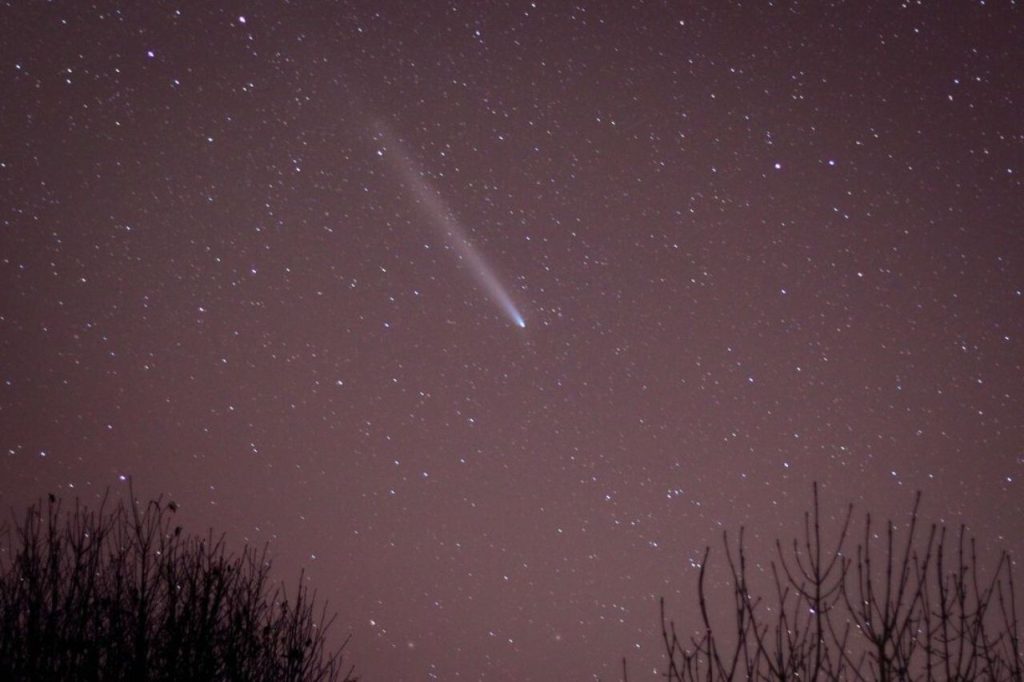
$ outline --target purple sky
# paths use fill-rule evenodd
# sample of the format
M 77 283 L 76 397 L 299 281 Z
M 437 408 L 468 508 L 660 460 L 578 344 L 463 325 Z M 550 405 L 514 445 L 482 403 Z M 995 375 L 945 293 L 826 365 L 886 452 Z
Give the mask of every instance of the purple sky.
M 49 492 L 92 500 L 131 475 L 139 495 L 174 498 L 191 529 L 225 531 L 233 542 L 270 543 L 282 578 L 306 575 L 340 612 L 336 634 L 352 633 L 351 660 L 366 680 L 611 680 L 624 654 L 641 681 L 660 663 L 656 600 L 663 594 L 681 622 L 693 615 L 694 559 L 726 529 L 748 526 L 752 553 L 766 560 L 771 539 L 794 532 L 817 479 L 830 514 L 851 501 L 882 516 L 905 514 L 920 488 L 927 520 L 967 521 L 988 547 L 1024 551 L 1024 77 L 1024 9 L 1012 2 L 899 3 L 573 2 L 110 3 L 8 2 L 0 15 L 0 502 L 16 509 Z

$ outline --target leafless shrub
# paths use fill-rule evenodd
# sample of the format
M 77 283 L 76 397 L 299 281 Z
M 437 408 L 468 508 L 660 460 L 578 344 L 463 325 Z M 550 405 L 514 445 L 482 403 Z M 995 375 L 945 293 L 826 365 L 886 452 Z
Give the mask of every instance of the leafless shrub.
M 961 526 L 955 534 L 935 523 L 922 533 L 918 516 L 920 493 L 916 499 L 902 540 L 892 522 L 886 523 L 884 533 L 876 533 L 871 514 L 865 516 L 863 539 L 848 553 L 853 508 L 848 507 L 833 541 L 823 539 L 817 485 L 813 488 L 813 509 L 805 514 L 802 536 L 785 545 L 777 540 L 775 560 L 769 563 L 773 592 L 769 598 L 752 595 L 742 528 L 734 546 L 724 534 L 726 578 L 732 589 L 732 604 L 712 614 L 705 586 L 711 549 L 706 548 L 699 572 L 697 591 L 698 634 L 682 636 L 661 601 L 661 633 L 668 662 L 664 677 L 671 682 L 754 680 L 1002 681 L 1024 681 L 1019 623 L 1016 609 L 1012 560 L 1003 551 L 985 578 L 974 541 Z M 728 625 L 719 628 L 722 612 Z
M 96 511 L 77 503 L 69 510 L 51 494 L 47 502 L 34 505 L 0 533 L 0 680 L 225 680 L 352 681 L 351 672 L 342 673 L 343 645 L 329 649 L 326 634 L 333 620 L 301 580 L 293 596 L 270 582 L 267 552 L 246 548 L 239 554 L 227 553 L 223 537 L 190 535 L 174 524 L 175 504 L 155 500 L 144 505 L 132 499 L 111 505 L 106 498 Z

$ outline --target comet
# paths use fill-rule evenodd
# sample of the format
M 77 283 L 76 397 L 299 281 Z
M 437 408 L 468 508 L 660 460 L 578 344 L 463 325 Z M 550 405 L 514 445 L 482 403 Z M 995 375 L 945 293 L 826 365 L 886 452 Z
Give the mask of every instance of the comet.
M 378 139 L 384 143 L 384 147 L 378 150 L 378 156 L 383 157 L 405 182 L 419 205 L 459 258 L 468 265 L 471 273 L 491 301 L 497 305 L 508 319 L 519 328 L 526 328 L 526 322 L 510 295 L 486 260 L 469 240 L 465 229 L 453 211 L 429 182 L 397 139 L 387 128 L 378 122 L 375 126 Z

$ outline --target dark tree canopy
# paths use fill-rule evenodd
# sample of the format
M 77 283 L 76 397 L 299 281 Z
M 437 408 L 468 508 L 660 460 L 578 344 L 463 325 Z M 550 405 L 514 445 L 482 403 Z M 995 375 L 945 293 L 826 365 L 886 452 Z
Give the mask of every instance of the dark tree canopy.
M 695 608 L 690 611 L 693 628 L 685 631 L 666 616 L 665 603 L 661 601 L 661 631 L 668 662 L 664 677 L 671 682 L 718 682 L 733 680 L 911 681 L 953 680 L 1024 681 L 1024 670 L 1011 557 L 1003 551 L 986 567 L 974 538 L 968 536 L 963 526 L 952 532 L 939 523 L 923 529 L 918 517 L 920 493 L 901 532 L 890 520 L 880 529 L 866 513 L 862 529 L 852 529 L 853 506 L 848 506 L 832 534 L 823 531 L 817 490 L 814 486 L 813 509 L 805 514 L 801 534 L 787 543 L 777 540 L 775 556 L 767 576 L 751 576 L 742 528 L 735 545 L 724 535 L 725 561 L 719 564 L 717 578 L 731 586 L 732 601 L 716 608 L 709 599 L 706 583 L 711 566 L 707 548 L 700 566 Z M 767 577 L 768 595 L 760 595 L 750 584 L 759 577 Z M 853 548 L 851 537 L 860 537 Z
M 334 618 L 301 581 L 292 594 L 270 581 L 266 549 L 228 553 L 223 537 L 190 535 L 174 524 L 175 503 L 104 502 L 94 511 L 77 503 L 69 510 L 52 495 L 4 528 L 0 540 L 0 680 L 181 680 L 352 681 L 351 671 L 342 672 L 342 645 L 331 647 L 326 633 Z

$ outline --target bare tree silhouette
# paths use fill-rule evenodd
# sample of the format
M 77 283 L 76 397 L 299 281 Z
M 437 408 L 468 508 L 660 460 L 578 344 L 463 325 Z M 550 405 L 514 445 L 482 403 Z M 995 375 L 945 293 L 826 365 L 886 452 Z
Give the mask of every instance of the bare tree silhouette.
M 776 541 L 776 558 L 769 564 L 773 594 L 767 598 L 751 594 L 743 528 L 735 545 L 723 534 L 727 582 L 733 593 L 725 624 L 711 614 L 705 585 L 711 548 L 705 548 L 697 583 L 698 627 L 691 636 L 681 635 L 675 621 L 667 617 L 664 598 L 660 603 L 662 640 L 668 661 L 664 677 L 671 682 L 718 682 L 741 680 L 975 681 L 1024 681 L 1024 672 L 1011 557 L 1001 551 L 988 578 L 983 575 L 974 538 L 961 526 L 954 535 L 942 524 L 920 531 L 918 492 L 902 540 L 894 524 L 887 521 L 883 534 L 877 533 L 870 514 L 865 514 L 863 539 L 848 553 L 853 507 L 848 506 L 832 542 L 822 537 L 818 487 L 813 486 L 813 509 L 804 515 L 802 536 L 787 544 Z M 622 679 L 628 679 L 625 660 Z
M 172 522 L 177 506 L 157 499 L 144 505 L 132 498 L 111 506 L 106 498 L 95 512 L 76 502 L 69 511 L 52 495 L 0 530 L 0 680 L 228 680 L 352 682 L 351 669 L 343 673 L 342 652 L 346 643 L 329 648 L 325 634 L 334 620 L 302 581 L 290 597 L 283 586 L 271 585 L 267 552 L 246 548 L 238 555 L 227 553 L 223 536 L 192 537 Z

